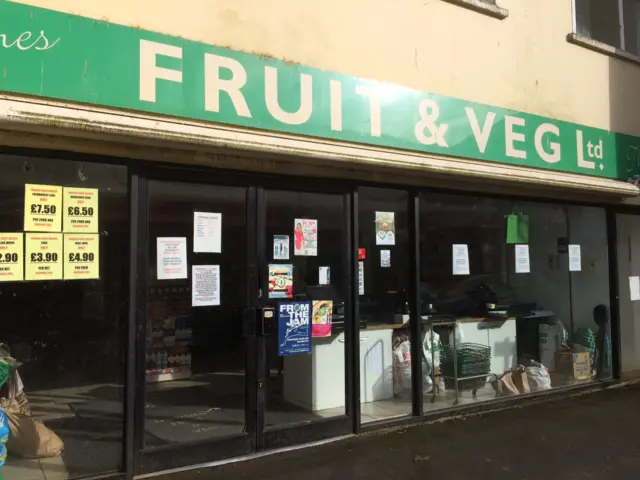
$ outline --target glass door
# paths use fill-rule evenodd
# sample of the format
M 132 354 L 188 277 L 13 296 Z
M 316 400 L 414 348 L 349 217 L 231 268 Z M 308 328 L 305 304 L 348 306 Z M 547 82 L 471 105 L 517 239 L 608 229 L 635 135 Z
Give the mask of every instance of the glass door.
M 260 414 L 258 424 L 264 435 L 259 437 L 259 443 L 266 448 L 310 441 L 326 436 L 353 432 L 350 418 L 348 352 L 354 335 L 347 322 L 350 288 L 349 196 L 341 193 L 323 193 L 266 189 L 258 192 L 259 272 L 259 304 L 262 309 L 262 315 L 272 319 L 273 328 L 267 328 L 264 335 L 258 337 L 259 372 L 258 391 L 259 404 L 264 407 L 264 412 Z
M 251 328 L 247 331 L 247 312 L 255 312 L 256 292 L 255 269 L 255 188 L 158 180 L 151 180 L 146 183 L 147 218 L 146 245 L 147 260 L 145 298 L 146 316 L 144 346 L 144 418 L 142 430 L 142 473 L 204 462 L 250 453 L 256 449 L 256 418 L 257 414 L 255 385 L 257 361 L 255 335 Z

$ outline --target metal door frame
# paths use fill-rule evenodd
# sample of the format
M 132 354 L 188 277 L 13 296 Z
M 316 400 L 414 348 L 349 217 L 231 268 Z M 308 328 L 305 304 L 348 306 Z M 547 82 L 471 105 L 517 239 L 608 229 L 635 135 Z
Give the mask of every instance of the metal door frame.
M 215 188 L 219 186 L 231 186 L 246 189 L 246 238 L 247 244 L 246 309 L 253 309 L 257 298 L 256 259 L 256 188 L 240 176 L 236 178 L 214 172 L 192 171 L 184 169 L 141 167 L 131 172 L 131 211 L 132 229 L 131 233 L 130 314 L 135 320 L 130 322 L 128 340 L 129 346 L 127 376 L 126 402 L 133 408 L 126 408 L 125 467 L 128 474 L 141 475 L 199 464 L 253 453 L 257 451 L 257 417 L 255 335 L 249 331 L 245 337 L 245 430 L 243 434 L 220 437 L 203 442 L 196 442 L 149 448 L 144 448 L 145 396 L 146 382 L 145 375 L 147 300 L 147 276 L 149 257 L 148 213 L 149 209 L 148 191 L 150 182 L 159 182 L 191 184 Z
M 351 353 L 357 352 L 353 295 L 353 273 L 351 267 L 353 263 L 353 233 L 352 226 L 353 208 L 353 190 L 345 185 L 327 184 L 323 186 L 321 181 L 311 182 L 300 185 L 294 182 L 283 184 L 282 180 L 263 179 L 257 190 L 257 210 L 258 286 L 265 284 L 264 277 L 268 270 L 270 246 L 266 233 L 267 195 L 268 190 L 339 195 L 342 197 L 343 225 L 344 232 L 342 249 L 344 253 L 342 264 L 345 275 L 345 345 L 345 415 L 297 423 L 266 427 L 265 422 L 266 406 L 266 337 L 257 335 L 258 372 L 257 385 L 258 392 L 257 439 L 259 450 L 272 449 L 307 443 L 324 439 L 346 435 L 353 433 L 356 416 L 354 412 L 354 379 L 358 379 L 354 372 L 354 364 L 359 358 Z M 264 297 L 258 301 L 258 309 L 264 306 Z

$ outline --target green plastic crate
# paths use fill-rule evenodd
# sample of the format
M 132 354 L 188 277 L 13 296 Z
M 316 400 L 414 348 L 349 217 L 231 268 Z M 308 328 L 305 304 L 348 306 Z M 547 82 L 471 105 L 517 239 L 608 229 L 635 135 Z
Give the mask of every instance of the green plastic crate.
M 489 374 L 491 367 L 491 347 L 468 342 L 458 345 L 456 349 L 457 373 L 458 378 L 475 375 Z M 441 355 L 441 363 L 440 370 L 442 375 L 451 377 L 455 376 L 453 347 L 450 345 L 442 346 Z

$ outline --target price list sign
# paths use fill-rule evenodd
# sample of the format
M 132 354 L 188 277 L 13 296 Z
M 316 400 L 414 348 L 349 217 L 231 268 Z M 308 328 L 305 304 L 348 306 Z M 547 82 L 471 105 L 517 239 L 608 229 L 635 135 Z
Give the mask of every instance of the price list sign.
M 57 186 L 26 184 L 25 189 L 24 222 L 24 230 L 32 232 L 61 232 L 62 204 L 62 187 Z
M 67 280 L 99 279 L 99 235 L 95 234 L 64 234 L 64 253 L 65 257 L 64 268 L 64 279 Z
M 63 272 L 62 264 L 63 242 L 61 234 L 26 233 L 25 252 L 25 280 L 32 281 L 61 280 Z
M 23 233 L 0 233 L 0 282 L 19 281 L 24 280 L 24 261 L 23 257 L 24 247 L 24 237 Z
M 67 233 L 98 233 L 98 190 L 89 188 L 69 188 L 65 187 L 63 192 L 64 204 L 63 232 Z

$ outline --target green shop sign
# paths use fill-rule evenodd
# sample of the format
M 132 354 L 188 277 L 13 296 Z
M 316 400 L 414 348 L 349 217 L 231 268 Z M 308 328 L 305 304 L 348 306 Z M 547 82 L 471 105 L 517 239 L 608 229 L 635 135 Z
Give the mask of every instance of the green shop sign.
M 395 85 L 361 79 L 123 26 L 0 0 L 0 91 L 11 92 L 104 106 L 120 108 L 272 131 L 372 145 L 611 178 L 628 179 L 640 174 L 640 139 L 602 130 L 505 109 L 413 90 Z

